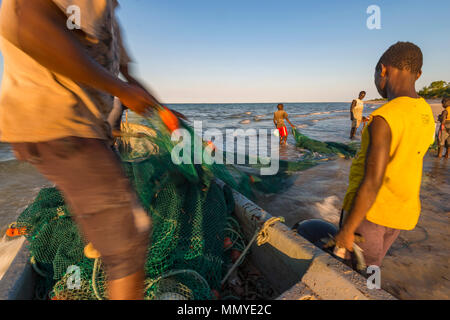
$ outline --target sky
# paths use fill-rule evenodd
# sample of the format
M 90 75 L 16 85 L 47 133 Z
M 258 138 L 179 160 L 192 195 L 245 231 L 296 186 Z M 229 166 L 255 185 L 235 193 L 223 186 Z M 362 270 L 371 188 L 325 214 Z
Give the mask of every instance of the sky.
M 373 83 L 374 68 L 382 53 L 391 45 L 398 41 L 411 41 L 421 47 L 424 55 L 423 75 L 416 85 L 418 90 L 436 80 L 450 81 L 450 64 L 448 60 L 450 52 L 450 25 L 448 18 L 450 11 L 450 1 L 446 0 L 374 0 L 318 1 L 282 0 L 119 0 L 121 6 L 117 14 L 124 31 L 126 44 L 135 64 L 134 69 L 138 77 L 165 103 L 297 102 L 341 102 L 353 100 L 361 90 L 367 91 L 367 98 L 380 98 Z M 370 15 L 366 11 L 371 4 L 379 6 L 381 14 L 381 29 L 368 30 L 366 22 Z

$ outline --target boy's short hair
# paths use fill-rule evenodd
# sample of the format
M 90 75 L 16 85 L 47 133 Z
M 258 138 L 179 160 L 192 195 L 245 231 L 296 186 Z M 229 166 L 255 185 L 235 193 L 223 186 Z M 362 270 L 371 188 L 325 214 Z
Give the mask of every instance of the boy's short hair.
M 407 70 L 414 74 L 421 72 L 422 67 L 423 63 L 423 55 L 421 49 L 416 45 L 410 42 L 398 42 L 393 45 L 383 54 L 378 63 L 376 68 L 378 71 L 381 70 L 381 63 L 385 66 L 391 66 L 396 68 L 400 70 Z
M 444 97 L 442 100 L 442 104 L 444 107 L 449 106 L 450 106 L 450 97 Z
M 281 103 L 277 105 L 278 110 L 279 109 L 283 109 L 284 107 L 285 106 Z
M 365 91 L 361 91 L 359 94 L 359 95 L 363 94 L 366 95 L 366 92 Z

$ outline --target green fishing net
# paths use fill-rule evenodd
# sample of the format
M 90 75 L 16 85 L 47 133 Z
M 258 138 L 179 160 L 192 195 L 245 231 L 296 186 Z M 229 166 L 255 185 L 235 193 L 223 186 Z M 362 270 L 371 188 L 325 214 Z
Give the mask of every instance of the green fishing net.
M 174 142 L 161 122 L 156 119 L 142 124 L 122 124 L 123 136 L 116 141 L 116 148 L 123 161 L 123 167 L 135 190 L 141 203 L 153 220 L 154 229 L 147 253 L 146 265 L 145 298 L 150 299 L 177 300 L 195 300 L 214 299 L 217 292 L 221 291 L 221 281 L 230 266 L 230 248 L 224 248 L 224 238 L 233 239 L 233 247 L 242 251 L 245 245 L 239 230 L 239 225 L 231 216 L 235 205 L 230 187 L 253 199 L 257 193 L 271 193 L 278 192 L 289 186 L 290 172 L 304 170 L 317 164 L 313 160 L 304 160 L 295 162 L 281 161 L 278 174 L 271 176 L 258 175 L 258 165 L 242 168 L 234 165 L 210 164 L 174 164 L 171 158 Z M 36 297 L 41 298 L 90 300 L 91 299 L 108 299 L 106 287 L 107 278 L 100 259 L 88 259 L 83 252 L 86 242 L 71 216 L 62 196 L 56 188 L 42 189 L 34 201 L 17 219 L 17 227 L 25 227 L 33 266 L 39 276 Z M 71 267 L 79 268 L 79 283 L 75 287 L 68 285 L 78 278 Z M 194 136 L 192 128 L 182 121 L 182 126 Z M 220 187 L 216 179 L 225 181 L 225 188 Z M 203 150 L 208 146 L 203 143 Z
M 293 135 L 296 141 L 296 145 L 301 148 L 324 155 L 339 155 L 346 158 L 350 158 L 355 156 L 358 149 L 357 143 L 347 144 L 335 142 L 323 142 L 316 140 L 310 138 L 303 134 L 297 129 L 292 129 Z

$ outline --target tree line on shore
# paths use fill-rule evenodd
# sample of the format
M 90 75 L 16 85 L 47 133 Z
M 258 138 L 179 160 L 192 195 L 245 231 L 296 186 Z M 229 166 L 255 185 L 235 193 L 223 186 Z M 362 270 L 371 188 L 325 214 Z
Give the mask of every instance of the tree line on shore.
M 424 88 L 418 92 L 418 95 L 426 99 L 440 99 L 446 97 L 450 97 L 450 82 L 442 81 L 444 80 L 438 80 L 440 81 L 436 81 L 432 82 L 429 86 L 422 87 Z M 387 99 L 379 98 L 375 99 L 371 99 L 370 101 L 387 101 Z
M 439 81 L 435 81 L 430 84 L 430 85 L 425 87 L 417 93 L 422 97 L 428 99 L 437 99 L 445 97 L 450 97 L 450 82 L 446 82 L 446 81 L 441 80 Z

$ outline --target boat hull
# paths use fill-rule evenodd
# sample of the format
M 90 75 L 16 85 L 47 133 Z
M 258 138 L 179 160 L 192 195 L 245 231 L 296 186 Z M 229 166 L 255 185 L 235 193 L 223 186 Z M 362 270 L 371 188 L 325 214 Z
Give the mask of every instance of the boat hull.
M 362 300 L 373 299 L 391 300 L 395 298 L 384 290 L 369 290 L 367 284 L 367 280 L 359 274 L 330 255 L 317 247 L 281 222 L 276 222 L 267 230 L 268 242 L 260 246 L 254 243 L 247 259 L 251 259 L 253 264 L 259 269 L 273 288 L 278 292 L 282 292 L 278 299 L 285 300 L 326 299 L 353 300 L 358 299 Z M 29 261 L 29 251 L 24 243 L 0 283 L 0 300 L 25 300 L 34 298 L 34 289 L 37 276 Z M 241 226 L 247 242 L 251 239 L 264 223 L 273 217 L 268 213 L 238 192 L 233 191 L 235 203 L 235 215 Z M 223 182 L 218 181 L 223 188 Z

